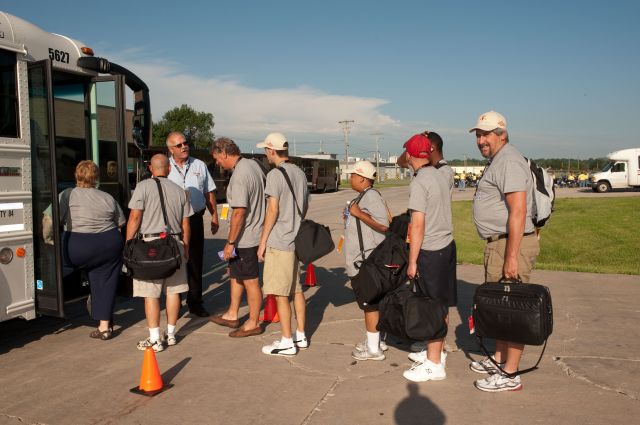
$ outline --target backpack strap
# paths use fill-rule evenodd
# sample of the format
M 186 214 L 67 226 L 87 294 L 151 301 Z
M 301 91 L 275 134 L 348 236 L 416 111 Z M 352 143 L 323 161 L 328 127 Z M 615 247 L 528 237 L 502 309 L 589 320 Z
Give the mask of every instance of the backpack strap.
M 163 193 L 159 179 L 157 177 L 153 177 L 153 180 L 156 182 L 159 194 L 163 217 L 165 227 L 165 231 L 171 233 L 171 229 L 168 223 L 167 215 L 166 210 Z

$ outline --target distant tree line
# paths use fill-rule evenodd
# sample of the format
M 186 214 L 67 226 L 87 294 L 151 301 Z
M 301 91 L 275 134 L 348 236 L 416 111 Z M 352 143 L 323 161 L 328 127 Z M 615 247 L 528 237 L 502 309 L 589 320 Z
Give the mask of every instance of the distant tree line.
M 187 141 L 195 148 L 209 148 L 215 137 L 213 132 L 214 122 L 214 114 L 197 111 L 188 105 L 184 104 L 170 110 L 165 113 L 160 121 L 153 123 L 152 140 L 152 145 L 161 147 L 165 145 L 166 138 L 169 133 L 173 131 L 178 131 L 183 133 Z
M 603 157 L 603 158 L 576 159 L 574 158 L 537 158 L 533 160 L 540 166 L 554 170 L 563 171 L 579 171 L 583 170 L 590 171 L 599 171 L 609 160 Z M 486 160 L 472 159 L 455 159 L 451 160 L 448 160 L 449 164 L 455 166 L 482 166 L 486 165 Z

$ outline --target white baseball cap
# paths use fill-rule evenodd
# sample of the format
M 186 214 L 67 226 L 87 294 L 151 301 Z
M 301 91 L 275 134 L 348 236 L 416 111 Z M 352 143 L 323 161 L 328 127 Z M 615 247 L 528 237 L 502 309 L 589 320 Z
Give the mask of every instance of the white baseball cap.
M 286 138 L 284 134 L 278 132 L 274 132 L 267 135 L 263 142 L 256 145 L 257 148 L 268 148 L 276 150 L 288 150 L 288 143 Z
M 347 169 L 347 173 L 354 173 L 366 178 L 373 180 L 375 180 L 377 172 L 376 173 L 376 168 L 371 162 L 367 161 L 358 161 L 352 166 Z
M 477 130 L 488 131 L 492 131 L 498 128 L 506 130 L 506 120 L 504 116 L 497 112 L 493 111 L 489 111 L 479 116 L 476 126 L 470 129 L 469 132 L 473 132 Z

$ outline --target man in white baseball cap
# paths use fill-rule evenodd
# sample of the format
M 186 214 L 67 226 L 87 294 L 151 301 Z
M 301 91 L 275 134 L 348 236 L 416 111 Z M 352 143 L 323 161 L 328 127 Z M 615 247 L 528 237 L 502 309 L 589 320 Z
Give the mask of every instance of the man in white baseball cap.
M 481 153 L 489 162 L 477 186 L 473 202 L 473 217 L 480 238 L 486 240 L 484 252 L 485 282 L 498 282 L 501 278 L 520 279 L 524 282 L 529 282 L 532 269 L 539 251 L 539 244 L 535 232 L 535 227 L 531 219 L 533 183 L 529 166 L 523 156 L 509 141 L 505 117 L 494 111 L 489 111 L 479 116 L 476 125 L 469 132 L 475 132 L 477 146 Z M 474 372 L 490 375 L 486 378 L 477 380 L 474 385 L 480 390 L 489 392 L 514 391 L 522 388 L 520 376 L 510 377 L 497 369 L 489 358 L 471 362 L 470 367 Z M 494 360 L 509 374 L 517 372 L 525 345 L 497 340 Z
M 267 135 L 263 142 L 257 144 L 256 147 L 259 148 L 267 148 L 278 151 L 288 150 L 288 143 L 286 138 L 284 134 L 278 132 L 274 132 Z

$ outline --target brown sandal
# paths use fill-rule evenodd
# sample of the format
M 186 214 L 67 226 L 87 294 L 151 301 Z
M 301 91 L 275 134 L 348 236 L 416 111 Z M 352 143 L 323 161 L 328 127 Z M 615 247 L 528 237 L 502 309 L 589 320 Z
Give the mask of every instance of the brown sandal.
M 104 341 L 112 338 L 112 329 L 110 328 L 105 331 L 101 331 L 98 329 L 95 330 L 89 334 L 90 337 L 96 339 L 100 339 Z

